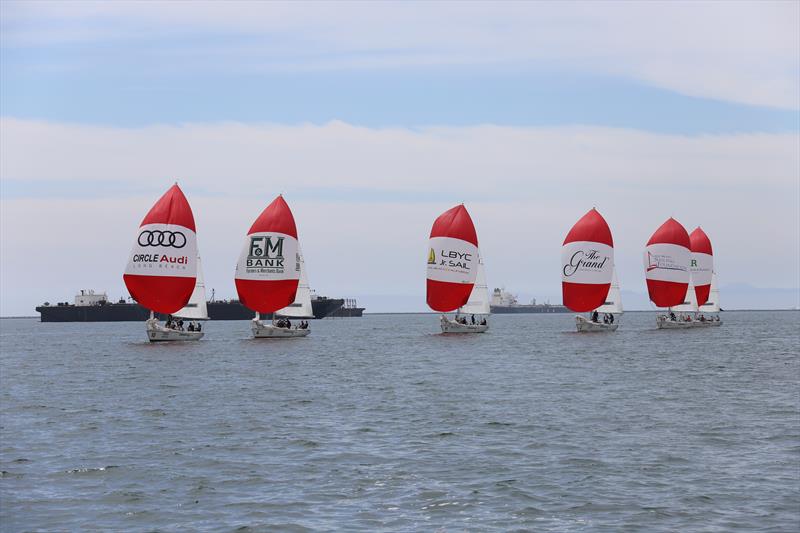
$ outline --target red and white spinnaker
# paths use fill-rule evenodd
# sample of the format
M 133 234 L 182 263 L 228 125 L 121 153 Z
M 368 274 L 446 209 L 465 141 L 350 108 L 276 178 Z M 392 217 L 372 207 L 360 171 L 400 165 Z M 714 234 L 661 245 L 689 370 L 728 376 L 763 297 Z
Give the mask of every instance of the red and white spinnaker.
M 430 235 L 427 268 L 427 303 L 433 310 L 444 313 L 453 311 L 467 304 L 477 276 L 478 262 L 478 241 L 476 231 L 472 220 L 464 205 L 459 205 L 441 214 L 434 222 Z
M 574 225 L 565 238 L 562 248 L 562 287 L 563 305 L 576 312 L 588 312 L 596 309 L 604 304 L 609 293 L 614 272 L 613 240 L 610 229 L 604 218 L 593 208 L 588 212 Z
M 123 277 L 124 281 L 130 294 L 140 305 L 154 312 L 165 314 L 175 313 L 186 305 L 195 287 L 197 268 L 197 244 L 195 224 L 190 204 L 176 183 L 159 199 L 142 220 Z
M 246 239 L 236 267 L 235 282 L 240 301 L 247 307 L 259 313 L 271 313 L 288 306 L 295 300 L 300 276 L 300 265 L 298 259 L 298 237 L 294 218 L 289 207 L 282 197 L 278 196 L 273 202 L 268 205 L 251 226 Z
M 647 243 L 644 257 L 646 280 L 650 299 L 656 306 L 663 307 L 677 306 L 684 302 L 690 279 L 689 265 L 690 261 L 690 241 L 689 236 L 684 227 L 671 217 L 655 231 Z
M 698 305 L 703 306 L 709 299 L 713 273 L 713 252 L 710 240 L 705 232 L 698 226 L 690 235 L 690 245 L 691 255 L 690 270 Z

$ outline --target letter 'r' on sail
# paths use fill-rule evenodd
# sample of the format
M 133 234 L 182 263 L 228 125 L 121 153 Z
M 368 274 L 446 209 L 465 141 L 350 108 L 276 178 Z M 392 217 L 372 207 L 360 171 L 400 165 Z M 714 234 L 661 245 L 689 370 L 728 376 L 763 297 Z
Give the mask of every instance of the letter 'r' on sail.
M 434 222 L 430 235 L 427 268 L 427 302 L 430 308 L 439 312 L 450 312 L 467 304 L 477 276 L 478 254 L 478 239 L 472 219 L 463 204 L 442 213 Z
M 613 241 L 610 229 L 604 218 L 594 208 L 588 212 L 574 225 L 565 238 L 562 248 L 562 293 L 564 305 L 575 312 L 585 312 L 593 310 L 603 305 L 609 292 L 614 270 Z
M 709 297 L 711 286 L 713 270 L 713 252 L 710 240 L 704 231 L 699 226 L 690 234 L 691 256 L 690 270 L 698 305 L 701 306 L 705 304 Z
M 236 267 L 235 282 L 240 301 L 247 307 L 260 313 L 270 313 L 290 305 L 295 299 L 300 277 L 300 266 L 298 262 L 298 237 L 294 218 L 289 207 L 282 197 L 278 196 L 258 217 L 249 230 Z
M 646 280 L 650 299 L 658 307 L 669 307 L 676 306 L 684 302 L 690 279 L 689 265 L 690 261 L 690 241 L 689 236 L 684 227 L 671 217 L 655 231 L 647 243 L 644 257 Z
M 197 270 L 197 245 L 195 224 L 191 208 L 181 189 L 175 183 L 152 207 L 140 224 L 123 278 L 130 295 L 142 306 L 155 312 L 166 314 L 174 313 L 184 307 L 194 290 Z

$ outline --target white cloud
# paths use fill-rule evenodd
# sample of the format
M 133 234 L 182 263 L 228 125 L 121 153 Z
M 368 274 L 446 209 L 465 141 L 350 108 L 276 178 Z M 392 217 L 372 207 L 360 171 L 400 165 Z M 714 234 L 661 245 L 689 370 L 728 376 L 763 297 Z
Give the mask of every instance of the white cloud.
M 244 233 L 258 213 L 282 191 L 296 215 L 312 284 L 324 294 L 416 294 L 422 309 L 425 244 L 432 220 L 442 211 L 463 200 L 476 220 L 491 284 L 534 295 L 557 294 L 560 281 L 557 264 L 561 242 L 568 229 L 589 207 L 598 206 L 614 232 L 621 283 L 626 290 L 644 290 L 640 251 L 649 236 L 668 216 L 674 216 L 690 230 L 701 224 L 714 242 L 721 283 L 747 282 L 757 286 L 798 286 L 800 159 L 798 135 L 671 136 L 607 128 L 511 128 L 491 126 L 413 130 L 361 128 L 342 123 L 296 126 L 225 124 L 202 124 L 123 129 L 4 119 L 0 123 L 0 175 L 3 194 L 0 212 L 0 309 L 1 315 L 29 313 L 37 302 L 69 299 L 74 290 L 91 287 L 109 290 L 114 297 L 123 294 L 121 275 L 135 229 L 146 211 L 175 178 L 179 178 L 195 212 L 208 287 L 216 287 L 218 296 L 234 296 L 233 268 Z
M 323 2 L 315 3 L 243 2 L 3 2 L 3 42 L 14 45 L 55 45 L 69 41 L 146 43 L 155 38 L 173 40 L 169 46 L 161 46 L 152 66 L 171 57 L 176 68 L 301 69 L 364 68 L 388 68 L 438 65 L 503 66 L 517 70 L 547 67 L 625 77 L 689 95 L 766 106 L 800 109 L 800 2 L 644 2 L 416 3 L 412 2 L 374 3 Z M 194 35 L 213 37 L 235 35 L 248 38 L 246 43 L 228 39 L 197 40 L 185 38 Z

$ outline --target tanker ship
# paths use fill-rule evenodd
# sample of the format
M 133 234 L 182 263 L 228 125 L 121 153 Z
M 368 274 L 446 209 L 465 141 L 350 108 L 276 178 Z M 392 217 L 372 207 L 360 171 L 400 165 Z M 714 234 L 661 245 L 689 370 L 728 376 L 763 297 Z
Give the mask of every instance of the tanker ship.
M 492 295 L 490 304 L 491 314 L 498 314 L 529 313 L 565 313 L 570 312 L 567 308 L 562 305 L 552 305 L 548 303 L 542 304 L 537 304 L 534 298 L 530 304 L 522 304 L 518 303 L 517 297 L 503 289 L 495 288 Z
M 150 311 L 133 302 L 129 302 L 124 299 L 113 302 L 109 301 L 106 293 L 96 293 L 92 290 L 82 290 L 75 296 L 74 303 L 62 302 L 52 305 L 48 302 L 35 308 L 40 314 L 42 322 L 102 322 L 125 321 L 143 321 L 149 318 Z M 215 300 L 212 289 L 212 298 L 206 303 L 210 320 L 251 320 L 255 313 L 236 300 Z M 320 319 L 330 316 L 345 305 L 345 300 L 341 298 L 330 298 L 313 294 L 311 298 L 314 319 Z M 270 316 L 262 315 L 269 320 Z M 360 314 L 347 316 L 361 316 Z

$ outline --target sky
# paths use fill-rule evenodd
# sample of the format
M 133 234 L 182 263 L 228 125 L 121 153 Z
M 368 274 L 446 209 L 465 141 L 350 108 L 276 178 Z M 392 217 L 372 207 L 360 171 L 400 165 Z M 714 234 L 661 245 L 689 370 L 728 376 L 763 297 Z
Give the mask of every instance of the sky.
M 436 215 L 463 201 L 475 220 L 490 286 L 504 287 L 525 300 L 560 302 L 560 246 L 571 225 L 595 206 L 612 226 L 619 279 L 630 308 L 647 308 L 641 255 L 648 237 L 671 215 L 690 231 L 700 225 L 711 238 L 723 297 L 738 307 L 800 306 L 800 11 L 799 2 L 346 3 L 208 2 L 4 2 L 0 3 L 0 315 L 31 315 L 39 303 L 71 300 L 78 289 L 93 288 L 114 297 L 127 296 L 121 276 L 140 220 L 159 196 L 177 180 L 193 206 L 207 287 L 219 298 L 236 297 L 232 274 L 246 231 L 263 208 L 281 192 L 295 213 L 312 289 L 323 295 L 356 298 L 371 311 L 423 311 L 426 239 Z

